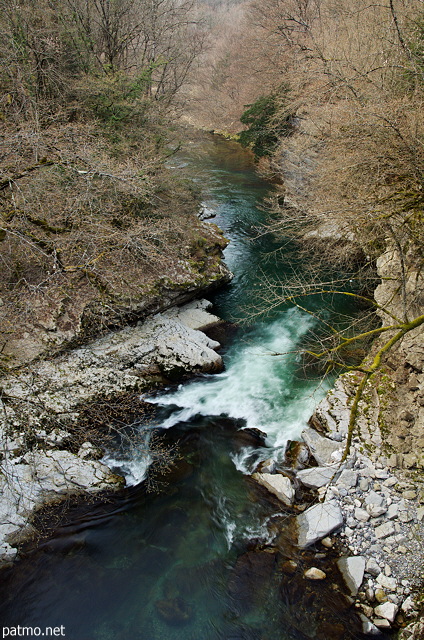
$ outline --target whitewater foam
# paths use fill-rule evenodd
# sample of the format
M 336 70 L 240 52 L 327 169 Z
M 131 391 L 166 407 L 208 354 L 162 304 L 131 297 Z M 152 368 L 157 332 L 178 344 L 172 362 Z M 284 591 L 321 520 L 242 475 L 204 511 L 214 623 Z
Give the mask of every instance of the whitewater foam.
M 188 422 L 196 416 L 224 416 L 243 421 L 246 427 L 259 429 L 267 435 L 266 445 L 273 447 L 283 447 L 286 442 L 299 436 L 313 409 L 326 390 L 321 384 L 317 391 L 316 381 L 294 381 L 296 366 L 296 351 L 303 336 L 311 327 L 314 321 L 310 316 L 295 309 L 283 312 L 273 323 L 257 325 L 234 344 L 232 350 L 228 355 L 227 369 L 222 373 L 208 376 L 181 386 L 175 391 L 144 398 L 145 401 L 173 409 L 171 414 L 161 422 L 161 427 L 168 428 L 180 422 Z M 245 464 L 238 459 L 240 465 Z

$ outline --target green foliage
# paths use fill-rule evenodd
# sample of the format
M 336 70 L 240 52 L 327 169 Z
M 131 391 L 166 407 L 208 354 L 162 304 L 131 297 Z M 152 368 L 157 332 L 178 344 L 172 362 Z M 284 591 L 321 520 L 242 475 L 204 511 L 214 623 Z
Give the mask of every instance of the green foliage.
M 272 154 L 281 137 L 289 135 L 292 129 L 292 121 L 293 115 L 287 112 L 282 103 L 281 97 L 277 94 L 272 94 L 268 96 L 262 96 L 252 104 L 248 105 L 246 110 L 241 116 L 240 121 L 249 128 L 239 133 L 239 140 L 242 145 L 247 147 L 251 147 L 254 153 L 257 158 L 268 156 Z
M 116 74 L 99 78 L 90 78 L 90 91 L 84 91 L 83 99 L 86 107 L 93 111 L 97 118 L 105 124 L 113 128 L 130 123 L 140 126 L 144 124 L 150 101 L 148 96 L 151 80 L 151 76 L 154 69 L 149 67 L 141 72 L 136 78 L 132 78 L 125 74 Z

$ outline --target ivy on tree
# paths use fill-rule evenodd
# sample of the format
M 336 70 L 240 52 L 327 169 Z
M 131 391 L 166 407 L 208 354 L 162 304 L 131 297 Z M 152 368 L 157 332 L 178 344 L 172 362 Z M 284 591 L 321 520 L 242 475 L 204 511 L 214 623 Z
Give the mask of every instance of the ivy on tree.
M 280 139 L 282 137 L 289 135 L 292 129 L 292 123 L 293 115 L 283 110 L 282 106 L 281 97 L 277 94 L 266 95 L 259 98 L 253 103 L 249 105 L 240 118 L 241 122 L 249 128 L 239 133 L 239 140 L 242 145 L 247 147 L 251 147 L 256 157 L 258 158 L 271 155 Z

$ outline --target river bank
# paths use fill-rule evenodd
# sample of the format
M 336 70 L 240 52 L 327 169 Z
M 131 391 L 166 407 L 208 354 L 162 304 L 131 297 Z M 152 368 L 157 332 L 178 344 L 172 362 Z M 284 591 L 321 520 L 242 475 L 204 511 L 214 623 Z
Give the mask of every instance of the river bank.
M 277 499 L 250 479 L 249 456 L 262 460 L 273 451 L 279 459 L 288 439 L 298 436 L 325 390 L 295 375 L 296 358 L 280 360 L 269 355 L 276 352 L 296 352 L 305 334 L 311 327 L 311 320 L 300 313 L 285 310 L 276 314 L 270 323 L 242 331 L 233 351 L 228 354 L 226 372 L 217 376 L 207 376 L 161 396 L 158 402 L 170 407 L 163 417 L 168 427 L 172 424 L 182 440 L 190 439 L 190 448 L 182 466 L 182 477 L 189 475 L 186 486 L 177 481 L 148 506 L 144 502 L 135 524 L 125 529 L 114 519 L 120 533 L 107 555 L 99 561 L 98 554 L 104 555 L 103 528 L 91 540 L 91 534 L 85 533 L 75 549 L 76 569 L 74 579 L 79 583 L 82 567 L 101 598 L 121 590 L 123 585 L 111 589 L 110 583 L 118 585 L 121 579 L 134 585 L 134 598 L 128 592 L 123 611 L 110 602 L 108 618 L 116 638 L 133 637 L 148 625 L 150 639 L 167 633 L 179 638 L 178 628 L 171 621 L 185 616 L 184 638 L 189 630 L 196 638 L 205 619 L 214 629 L 219 626 L 216 637 L 225 637 L 236 630 L 256 639 L 287 625 L 303 634 L 304 620 L 311 618 L 310 607 L 313 599 L 314 632 L 324 639 L 342 637 L 353 628 L 360 634 L 364 621 L 356 620 L 353 602 L 342 599 L 342 593 L 350 594 L 349 587 L 340 583 L 340 591 L 331 587 L 341 579 L 336 577 L 337 555 L 355 556 L 355 550 L 344 549 L 332 540 L 328 567 L 322 555 L 327 547 L 318 543 L 299 549 L 296 531 L 290 526 L 290 535 L 275 546 L 273 540 L 286 530 L 287 516 Z M 62 426 L 64 432 L 72 430 L 73 407 L 79 409 L 78 398 L 85 404 L 98 383 L 107 403 L 121 393 L 135 395 L 144 390 L 145 373 L 155 377 L 164 372 L 164 356 L 171 355 L 149 349 L 156 340 L 147 330 L 147 348 L 137 349 L 142 335 L 146 338 L 146 325 L 138 325 L 110 335 L 40 367 L 36 376 L 9 380 L 9 394 L 24 397 L 26 383 L 34 386 L 34 402 L 48 399 L 43 395 L 52 382 L 62 397 L 51 399 L 52 407 L 67 415 Z M 226 252 L 226 262 L 236 274 L 233 284 L 215 297 L 217 313 L 228 319 L 226 308 L 239 315 L 245 302 L 240 299 L 240 292 L 247 292 L 251 300 L 263 260 L 263 245 L 253 254 L 252 236 L 256 236 L 257 213 L 253 214 L 250 200 L 243 211 L 240 207 L 241 199 L 254 179 L 249 171 L 241 172 L 235 147 L 213 143 L 211 148 L 219 147 L 219 164 L 211 172 L 222 191 L 222 162 L 236 167 L 235 183 L 222 193 L 222 222 L 226 235 L 237 234 L 237 240 Z M 26 579 L 26 571 L 36 576 L 28 588 L 33 598 L 44 600 L 39 585 L 51 577 L 31 568 L 29 559 L 16 574 Z M 302 473 L 294 480 L 299 496 L 305 495 L 299 504 L 292 503 L 296 518 L 318 499 L 309 487 L 299 490 Z M 212 345 L 197 336 L 195 354 L 206 350 L 212 360 L 206 367 L 216 371 L 220 364 Z M 51 465 L 62 463 L 56 451 L 62 446 L 46 442 L 50 434 L 39 433 Z M 93 637 L 103 637 L 103 607 L 91 610 Z M 351 486 L 338 506 L 343 522 L 337 519 L 338 527 L 344 527 L 350 514 Z M 62 624 L 68 614 L 73 619 L 73 608 L 59 592 L 55 608 L 59 608 Z M 47 545 L 47 562 L 59 567 L 72 565 L 72 554 L 49 556 Z M 141 612 L 137 576 L 130 568 L 138 565 L 143 584 L 154 584 L 143 597 Z M 82 440 L 73 455 L 97 457 L 99 452 Z M 365 499 L 359 493 L 361 472 L 366 456 L 360 449 L 357 455 L 358 471 L 355 500 Z M 238 428 L 247 424 L 267 431 L 255 446 L 255 436 Z M 329 578 L 319 582 L 303 574 L 313 568 L 323 570 Z M 153 323 L 168 343 L 170 334 L 164 329 L 162 313 Z M 176 358 L 164 374 L 181 373 L 181 359 Z M 40 618 L 50 615 L 49 602 L 38 606 Z M 32 609 L 26 610 L 23 601 L 16 611 L 32 620 Z M 381 462 L 370 460 L 365 469 L 374 467 L 377 481 Z M 342 443 L 337 433 L 330 452 L 340 450 Z M 167 313 L 166 325 L 175 327 L 175 312 Z M 148 528 L 142 545 L 137 542 L 141 526 Z M 357 538 L 358 555 L 364 558 L 367 552 Z M 206 207 L 216 210 L 217 191 Z M 195 355 L 193 371 L 201 371 L 203 366 Z M 269 594 L 267 603 L 255 595 L 259 591 Z M 223 580 L 224 565 L 231 568 L 230 577 Z M 229 445 L 234 439 L 243 444 L 232 451 Z M 332 406 L 321 405 L 327 415 L 334 413 Z M 270 468 L 271 476 L 287 479 L 283 475 Z M 66 475 L 69 487 L 73 481 L 72 469 Z M 270 585 L 276 585 L 278 594 L 269 595 Z M 222 438 L 224 442 L 209 444 L 207 439 Z M 228 610 L 233 612 L 235 624 L 229 622 Z M 219 587 L 221 602 L 216 603 L 217 583 Z M 85 463 L 91 467 L 99 461 L 91 459 Z M 383 516 L 369 516 L 374 524 Z M 52 437 L 66 437 L 66 433 L 56 433 Z M 121 480 L 115 476 L 115 486 L 119 488 Z M 346 616 L 347 623 L 341 624 L 341 616 Z M 329 593 L 321 600 L 320 591 Z M 192 500 L 199 493 L 202 500 Z M 135 519 L 130 510 L 128 520 Z M 39 557 L 46 558 L 42 548 Z M 402 590 L 402 603 L 407 598 Z M 270 607 L 278 613 L 270 615 Z M 280 276 L 280 261 L 276 272 Z M 198 589 L 201 595 L 194 601 Z M 185 501 L 179 496 L 186 493 Z M 71 535 L 70 548 L 74 548 Z M 321 537 L 328 538 L 327 531 Z
M 309 428 L 301 434 L 314 464 L 310 469 L 297 461 L 301 471 L 296 471 L 296 483 L 314 490 L 316 504 L 299 517 L 301 546 L 313 546 L 321 540 L 316 551 L 318 558 L 325 547 L 335 548 L 341 557 L 340 568 L 355 606 L 362 617 L 364 633 L 378 634 L 380 630 L 397 630 L 401 639 L 422 638 L 422 600 L 424 559 L 424 482 L 423 478 L 424 458 L 424 336 L 421 325 L 409 331 L 394 343 L 367 381 L 363 391 L 358 393 L 364 373 L 390 338 L 396 335 L 396 327 L 423 314 L 424 284 L 420 268 L 419 249 L 412 241 L 406 242 L 406 250 L 400 249 L 403 238 L 394 239 L 388 234 L 381 254 L 376 261 L 375 309 L 383 330 L 380 337 L 375 340 L 358 371 L 341 375 L 311 416 Z M 313 188 L 314 168 L 320 160 L 320 151 L 308 143 L 308 136 L 316 135 L 313 123 L 306 117 L 293 137 L 284 142 L 273 164 L 284 184 L 282 200 L 293 218 L 301 214 L 314 198 L 310 193 Z M 355 250 L 354 224 L 343 218 L 335 211 L 322 222 L 310 215 L 309 229 L 300 240 L 307 246 L 311 242 L 325 243 L 330 256 Z M 353 425 L 353 437 L 349 448 L 347 435 Z M 321 528 L 319 521 L 320 513 L 326 524 Z

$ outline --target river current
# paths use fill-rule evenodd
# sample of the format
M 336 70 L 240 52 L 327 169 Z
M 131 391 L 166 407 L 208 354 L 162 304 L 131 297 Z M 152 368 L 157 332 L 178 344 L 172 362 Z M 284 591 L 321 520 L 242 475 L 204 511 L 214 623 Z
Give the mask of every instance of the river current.
M 287 589 L 276 556 L 266 550 L 278 531 L 273 525 L 284 519 L 278 504 L 255 488 L 248 475 L 260 459 L 282 457 L 287 441 L 298 438 L 312 411 L 327 389 L 325 381 L 306 375 L 297 351 L 315 320 L 299 309 L 282 306 L 263 316 L 269 302 L 264 294 L 269 285 L 293 274 L 293 256 L 285 257 L 279 251 L 281 240 L 260 230 L 265 215 L 259 206 L 272 187 L 257 176 L 250 156 L 236 144 L 208 135 L 193 142 L 171 162 L 176 172 L 185 172 L 203 187 L 205 209 L 231 242 L 225 251 L 225 261 L 235 276 L 232 282 L 213 297 L 214 313 L 234 325 L 224 347 L 225 370 L 221 374 L 204 376 L 144 398 L 156 406 L 154 422 L 164 428 L 168 444 L 178 443 L 180 459 L 154 491 L 148 491 L 142 479 L 147 467 L 145 455 L 114 461 L 126 471 L 129 489 L 105 502 L 96 501 L 70 508 L 64 521 L 50 536 L 24 558 L 2 584 L 0 612 L 2 624 L 63 627 L 68 640 L 299 640 L 316 637 L 327 640 L 357 635 L 338 635 L 339 612 L 333 599 L 335 622 L 321 633 L 315 588 L 313 604 L 298 588 Z M 266 434 L 263 442 L 249 429 L 258 429 Z M 286 557 L 291 554 L 288 543 Z

